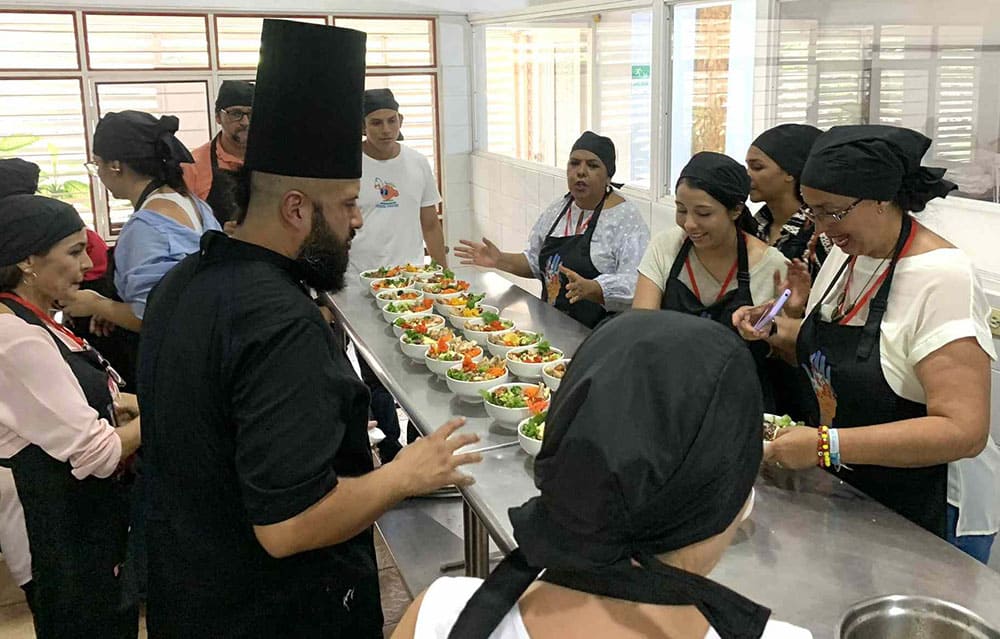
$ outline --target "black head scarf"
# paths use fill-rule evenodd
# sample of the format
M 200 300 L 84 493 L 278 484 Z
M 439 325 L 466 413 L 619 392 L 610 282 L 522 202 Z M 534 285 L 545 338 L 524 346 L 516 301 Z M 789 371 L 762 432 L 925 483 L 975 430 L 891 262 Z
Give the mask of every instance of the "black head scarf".
M 727 155 L 704 151 L 694 155 L 682 170 L 678 182 L 685 180 L 692 186 L 706 192 L 730 210 L 744 204 L 749 195 L 751 187 L 750 180 L 745 167 Z
M 81 230 L 85 225 L 74 207 L 64 202 L 42 196 L 27 194 L 18 194 L 0 198 L 0 267 L 13 265 L 31 256 L 44 253 L 64 238 Z
M 591 131 L 585 131 L 574 144 L 571 151 L 582 150 L 588 151 L 596 155 L 605 166 L 609 179 L 613 177 L 616 171 L 616 150 L 613 142 L 610 138 L 599 135 Z M 621 188 L 624 184 L 612 182 L 611 184 L 616 188 Z
M 766 131 L 757 137 L 752 144 L 769 157 L 783 170 L 794 177 L 799 178 L 814 142 L 822 134 L 821 130 L 811 125 L 799 124 L 782 124 Z
M 600 326 L 578 350 L 548 413 L 544 443 L 535 463 L 535 482 L 542 494 L 509 512 L 519 549 L 494 572 L 461 615 L 450 637 L 474 638 L 480 634 L 471 632 L 491 609 L 494 626 L 543 568 L 545 580 L 560 583 L 588 583 L 587 591 L 612 595 L 607 586 L 612 581 L 628 592 L 649 584 L 646 596 L 636 589 L 636 600 L 664 605 L 696 605 L 724 639 L 760 636 L 770 612 L 706 578 L 664 565 L 653 556 L 679 549 L 724 532 L 739 514 L 752 488 L 762 457 L 759 423 L 762 412 L 761 392 L 750 353 L 736 334 L 716 323 L 673 311 L 632 311 Z M 497 605 L 500 591 L 509 602 L 506 608 Z
M 364 115 L 366 116 L 375 111 L 383 109 L 387 109 L 395 111 L 399 111 L 399 105 L 390 89 L 372 89 L 364 91 Z
M 175 135 L 179 127 L 179 121 L 176 116 L 168 115 L 157 118 L 146 112 L 127 110 L 120 112 L 107 114 L 99 121 L 94 134 L 94 153 L 106 161 L 117 160 L 158 160 L 170 163 L 194 163 L 193 157 L 184 145 Z
M 222 82 L 219 88 L 215 106 L 216 111 L 235 106 L 241 106 L 252 107 L 254 95 L 254 85 L 248 81 L 238 80 L 227 80 Z
M 37 190 L 40 171 L 38 165 L 19 158 L 11 158 L 9 159 L 0 159 L 0 198 L 17 194 L 34 194 Z
M 927 202 L 937 197 L 944 197 L 958 186 L 943 179 L 946 169 L 921 167 L 921 161 L 932 141 L 924 135 L 906 128 L 882 125 L 834 126 L 816 140 L 801 176 L 801 185 L 835 194 L 872 200 L 897 202 L 904 211 L 918 212 L 924 210 Z

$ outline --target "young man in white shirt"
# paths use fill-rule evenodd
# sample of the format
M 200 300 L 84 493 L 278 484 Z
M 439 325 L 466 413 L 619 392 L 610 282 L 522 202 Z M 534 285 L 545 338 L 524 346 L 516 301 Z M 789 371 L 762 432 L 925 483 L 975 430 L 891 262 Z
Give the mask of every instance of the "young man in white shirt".
M 428 160 L 419 152 L 400 143 L 400 130 L 403 120 L 398 103 L 390 89 L 372 89 L 364 93 L 364 134 L 361 187 L 358 203 L 365 221 L 353 240 L 349 258 L 351 269 L 359 271 L 409 263 L 422 264 L 424 260 L 424 245 L 433 260 L 446 267 L 447 263 L 442 226 L 438 218 L 437 205 L 442 201 Z M 371 414 L 387 437 L 377 446 L 383 463 L 391 461 L 400 450 L 400 428 L 394 399 L 379 381 L 363 358 L 359 358 L 361 376 L 371 391 Z M 407 438 L 411 443 L 419 434 L 410 424 Z
M 358 205 L 363 214 L 364 224 L 353 241 L 350 257 L 351 267 L 359 271 L 400 264 L 424 262 L 424 244 L 430 257 L 439 264 L 447 266 L 442 226 L 438 218 L 437 206 L 441 201 L 434 175 L 427 159 L 417 151 L 400 143 L 400 130 L 403 120 L 398 103 L 389 89 L 374 89 L 364 92 L 365 138 L 363 145 L 363 174 Z

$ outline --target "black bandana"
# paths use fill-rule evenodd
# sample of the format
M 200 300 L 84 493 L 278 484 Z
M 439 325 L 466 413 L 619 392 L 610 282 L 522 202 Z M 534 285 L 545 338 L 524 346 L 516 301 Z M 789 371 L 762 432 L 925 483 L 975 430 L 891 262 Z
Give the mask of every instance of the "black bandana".
M 94 134 L 94 153 L 106 161 L 117 160 L 158 160 L 175 163 L 194 163 L 193 158 L 187 148 L 174 136 L 179 127 L 178 117 L 169 115 L 157 118 L 148 113 L 128 110 L 115 113 L 109 113 L 100 120 Z
M 811 149 L 817 137 L 821 135 L 822 131 L 810 125 L 798 124 L 782 124 L 766 131 L 756 138 L 752 145 L 756 147 L 770 158 L 785 172 L 797 178 L 800 176 Z
M 0 199 L 10 195 L 23 194 L 31 195 L 37 191 L 40 170 L 37 164 L 18 158 L 0 159 Z
M 801 176 L 801 185 L 839 195 L 881 201 L 897 201 L 904 211 L 920 212 L 924 209 L 928 201 L 937 197 L 944 197 L 958 186 L 943 179 L 946 169 L 921 167 L 921 161 L 932 141 L 918 132 L 905 128 L 881 125 L 834 126 L 816 140 Z
M 83 228 L 84 224 L 79 214 L 73 206 L 55 199 L 34 195 L 21 194 L 0 198 L 0 267 L 15 264 L 33 255 L 44 253 L 60 241 Z
M 616 150 L 613 142 L 610 138 L 599 135 L 591 131 L 585 131 L 573 145 L 572 151 L 581 150 L 586 150 L 596 155 L 605 166 L 609 179 L 613 177 L 616 171 Z M 616 188 L 621 188 L 624 184 L 612 182 L 612 186 Z
M 762 458 L 760 427 L 762 400 L 753 360 L 742 341 L 730 330 L 701 318 L 670 311 L 632 311 L 601 325 L 579 348 L 549 411 L 542 449 L 535 462 L 535 482 L 542 494 L 509 512 L 519 549 L 498 568 L 464 611 L 450 636 L 475 638 L 487 609 L 495 611 L 500 594 L 512 604 L 543 568 L 545 580 L 565 584 L 586 584 L 585 591 L 597 594 L 630 593 L 628 599 L 664 605 L 696 605 L 723 638 L 759 637 L 770 611 L 705 578 L 663 564 L 654 557 L 721 534 L 732 524 L 747 500 Z M 622 406 L 628 406 L 628 428 L 619 428 Z M 687 362 L 685 366 L 663 366 L 664 362 Z
M 729 210 L 744 204 L 750 193 L 750 179 L 744 166 L 727 155 L 703 151 L 694 155 L 680 173 L 678 184 L 683 180 L 689 181 L 692 187 L 705 191 Z
M 366 116 L 375 111 L 383 109 L 387 109 L 395 111 L 399 111 L 399 105 L 390 89 L 371 89 L 364 92 L 364 108 L 363 113 Z
M 330 179 L 359 179 L 362 173 L 362 109 L 365 78 L 366 34 L 355 30 L 283 20 L 265 19 L 262 32 L 260 62 L 258 66 L 253 115 L 249 128 L 245 164 L 248 170 L 295 177 Z
M 227 80 L 222 82 L 219 88 L 215 105 L 216 111 L 235 106 L 252 107 L 254 95 L 254 85 L 250 82 L 239 80 Z

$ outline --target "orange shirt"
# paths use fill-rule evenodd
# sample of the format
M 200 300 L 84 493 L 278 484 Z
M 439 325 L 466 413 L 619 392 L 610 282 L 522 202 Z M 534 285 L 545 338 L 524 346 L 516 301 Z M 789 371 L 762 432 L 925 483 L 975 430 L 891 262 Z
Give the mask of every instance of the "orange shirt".
M 193 150 L 192 155 L 195 161 L 193 164 L 187 163 L 181 165 L 183 170 L 185 183 L 190 192 L 204 201 L 210 192 L 212 184 L 212 170 L 210 154 L 211 140 L 209 142 Z M 243 166 L 243 160 L 227 152 L 221 143 L 216 144 L 218 165 L 221 170 L 237 171 Z

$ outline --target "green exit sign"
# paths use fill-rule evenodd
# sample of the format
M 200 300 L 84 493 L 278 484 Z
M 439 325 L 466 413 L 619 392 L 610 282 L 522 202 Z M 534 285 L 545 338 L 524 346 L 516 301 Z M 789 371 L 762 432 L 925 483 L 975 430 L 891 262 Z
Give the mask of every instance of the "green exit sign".
M 651 68 L 650 65 L 632 65 L 631 69 L 632 71 L 632 80 L 650 79 Z

